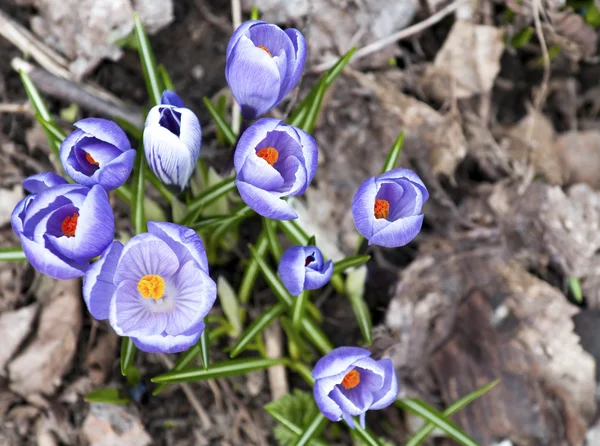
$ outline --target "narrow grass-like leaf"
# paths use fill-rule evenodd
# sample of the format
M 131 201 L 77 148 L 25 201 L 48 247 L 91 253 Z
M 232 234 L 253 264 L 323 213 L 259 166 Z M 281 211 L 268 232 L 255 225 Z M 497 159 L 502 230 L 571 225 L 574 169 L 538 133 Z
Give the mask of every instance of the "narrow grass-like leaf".
M 297 329 L 300 327 L 302 318 L 303 318 L 305 306 L 310 296 L 310 290 L 305 290 L 298 296 L 297 296 L 293 304 L 292 311 L 292 325 Z
M 201 218 L 189 227 L 195 230 L 201 230 L 210 229 L 217 226 L 217 230 L 223 226 L 229 225 L 231 223 L 235 223 L 251 215 L 254 211 L 246 205 L 244 205 L 234 210 L 231 214 L 215 215 Z
M 404 139 L 404 132 L 401 132 L 397 138 L 394 144 L 391 148 L 387 156 L 381 171 L 382 174 L 391 170 L 395 168 L 401 153 L 402 148 Z
M 231 232 L 235 226 L 240 224 L 245 218 L 253 213 L 252 209 L 246 206 L 240 209 L 236 212 L 231 215 L 228 219 L 217 226 L 212 233 L 211 238 L 211 243 L 216 243 L 220 240 L 227 234 Z
M 227 98 L 225 94 L 218 96 L 217 102 L 215 107 L 218 114 L 226 123 L 227 103 Z M 216 126 L 216 136 L 218 144 L 222 146 L 230 145 L 226 140 L 225 135 L 220 126 Z
M 145 175 L 146 179 L 150 181 L 153 186 L 166 200 L 172 203 L 174 197 L 173 195 L 160 180 L 151 170 L 145 170 Z M 142 149 L 137 149 L 140 150 Z
M 491 383 L 476 390 L 457 401 L 443 411 L 443 416 L 448 417 L 464 407 L 493 388 L 500 382 L 500 380 L 496 380 Z M 431 423 L 427 423 L 418 430 L 404 446 L 417 446 L 429 436 L 434 430 L 436 426 Z
M 314 379 L 312 376 L 312 372 L 307 365 L 301 362 L 294 362 L 289 366 L 296 372 L 305 380 L 308 385 L 312 387 L 314 384 Z
M 304 446 L 308 444 L 313 436 L 322 429 L 327 421 L 327 419 L 320 411 L 310 424 L 304 431 L 294 446 Z
M 85 397 L 85 401 L 91 403 L 101 403 L 120 404 L 118 405 L 126 404 L 132 401 L 131 398 L 121 396 L 119 390 L 115 388 L 103 388 L 105 389 L 100 389 L 89 392 Z
M 367 270 L 366 266 L 354 270 L 348 274 L 346 281 L 346 293 L 350 301 L 351 305 L 362 335 L 366 343 L 370 345 L 372 342 L 372 323 L 370 311 L 364 300 L 364 286 L 366 278 Z
M 137 235 L 147 231 L 144 210 L 145 186 L 145 164 L 146 162 L 143 150 L 144 149 L 138 148 L 135 161 L 133 177 L 134 191 L 132 205 L 132 216 L 134 229 Z
M 132 340 L 128 337 L 123 337 L 122 339 L 120 360 L 121 372 L 123 376 L 127 376 L 128 371 L 134 360 L 136 351 L 137 350 Z
M 306 246 L 310 239 L 309 235 L 305 232 L 303 228 L 294 220 L 282 220 L 284 221 L 279 221 L 278 225 L 283 231 L 290 240 L 296 244 Z
M 209 370 L 210 354 L 210 340 L 211 342 L 210 334 L 211 334 L 207 324 L 205 328 L 201 334 L 199 341 L 200 350 L 200 354 L 204 370 Z
M 274 419 L 289 431 L 299 437 L 301 436 L 303 432 L 301 428 L 277 411 L 267 405 L 265 409 Z M 327 444 L 319 440 L 312 439 L 309 444 L 316 446 L 327 446 Z
M 238 297 L 241 303 L 245 305 L 249 301 L 259 270 L 258 262 L 252 256 L 244 272 L 238 293 Z M 255 249 L 257 257 L 263 258 L 265 255 L 268 248 L 268 241 L 264 229 L 257 240 Z
M 160 104 L 161 95 L 163 90 L 154 55 L 148 38 L 138 14 L 134 13 L 133 17 L 134 25 L 134 31 L 138 46 L 138 50 L 146 84 L 146 85 L 152 105 L 156 105 Z
M 308 109 L 302 121 L 298 126 L 300 128 L 310 134 L 314 133 L 314 129 L 321 109 L 323 99 L 328 86 L 324 80 L 322 80 L 317 91 L 315 96 Z
M 175 92 L 175 90 L 174 85 L 168 72 L 166 68 L 163 64 L 159 64 L 157 68 L 158 68 L 158 73 L 162 82 L 162 85 L 167 89 L 172 91 Z
M 272 306 L 261 314 L 258 318 L 254 320 L 246 330 L 240 337 L 230 354 L 230 358 L 234 358 L 244 351 L 248 344 L 252 341 L 268 326 L 272 323 L 274 319 L 278 317 L 284 313 L 286 308 L 283 303 L 279 303 Z
M 268 218 L 264 217 L 262 218 L 264 231 L 266 232 L 269 248 L 273 257 L 273 259 L 278 263 L 282 255 L 282 249 L 280 244 L 277 238 L 277 233 L 276 233 L 278 222 Z
M 236 188 L 234 181 L 235 181 L 235 177 L 230 177 L 206 189 L 195 197 L 189 204 L 189 212 L 184 221 L 184 225 L 192 225 L 200 215 L 203 209 L 224 195 L 232 191 Z
M 237 299 L 236 293 L 227 280 L 223 276 L 219 276 L 217 282 L 217 292 L 221 306 L 221 308 L 231 328 L 230 336 L 236 338 L 241 334 L 242 328 L 242 322 L 240 316 L 240 306 Z
M 186 368 L 196 358 L 201 354 L 203 347 L 202 334 L 201 337 L 195 345 L 191 347 L 180 355 L 175 363 L 174 368 L 170 371 L 180 371 Z M 162 392 L 167 386 L 167 384 L 159 384 L 156 388 L 152 393 L 155 396 Z M 206 332 L 207 328 L 203 331 Z
M 60 144 L 66 138 L 67 134 L 59 127 L 52 121 L 48 121 L 43 118 L 40 113 L 36 113 L 35 116 L 37 120 L 44 129 L 46 131 Z
M 204 99 L 204 103 L 212 119 L 223 134 L 226 141 L 231 147 L 237 142 L 237 137 L 234 131 L 223 117 L 217 110 L 210 99 L 205 97 Z
M 448 434 L 451 438 L 465 446 L 478 446 L 476 442 L 460 429 L 456 424 L 451 421 L 436 409 L 430 405 L 420 400 L 409 398 L 396 400 L 395 404 L 403 409 L 412 413 L 420 417 L 433 424 Z
M 569 277 L 568 280 L 568 285 L 574 298 L 577 303 L 582 303 L 583 301 L 583 294 L 581 286 L 580 281 L 578 278 L 574 277 Z
M 381 444 L 377 438 L 367 429 L 363 429 L 360 424 L 355 422 L 355 426 L 353 432 L 358 437 L 368 446 L 381 446 Z
M 348 269 L 357 267 L 369 261 L 371 257 L 370 255 L 361 255 L 348 257 L 334 263 L 334 273 L 341 273 Z
M 268 368 L 272 366 L 280 365 L 284 365 L 288 360 L 284 358 L 251 358 L 249 359 L 237 359 L 224 361 L 212 364 L 208 370 L 199 367 L 178 371 L 171 372 L 152 378 L 151 382 L 160 383 L 171 383 L 197 381 L 241 375 L 254 371 Z
M 18 247 L 12 248 L 0 248 L 0 261 L 26 261 L 27 259 L 22 248 Z

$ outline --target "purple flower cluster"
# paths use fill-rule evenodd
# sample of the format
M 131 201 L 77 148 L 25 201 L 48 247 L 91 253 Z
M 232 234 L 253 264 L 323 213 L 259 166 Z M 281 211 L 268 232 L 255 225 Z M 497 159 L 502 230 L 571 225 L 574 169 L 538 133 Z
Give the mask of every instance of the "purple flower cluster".
M 333 273 L 333 262 L 330 260 L 325 263 L 321 251 L 315 246 L 293 246 L 287 250 L 282 256 L 278 268 L 278 272 L 285 287 L 294 296 L 298 296 L 303 290 L 314 290 L 322 287 L 330 281 Z

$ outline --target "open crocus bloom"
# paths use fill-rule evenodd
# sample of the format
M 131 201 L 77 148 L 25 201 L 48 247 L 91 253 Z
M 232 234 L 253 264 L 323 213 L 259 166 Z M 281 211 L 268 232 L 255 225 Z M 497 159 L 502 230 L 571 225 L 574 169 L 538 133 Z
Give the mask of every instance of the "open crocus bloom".
M 149 232 L 137 235 L 124 246 L 119 242 L 113 242 L 98 261 L 94 263 L 84 278 L 83 295 L 88 308 L 93 317 L 100 320 L 107 319 L 117 334 L 130 337 L 139 349 L 149 352 L 175 353 L 183 351 L 197 342 L 205 326 L 203 320 L 212 307 L 216 298 L 216 285 L 208 274 L 208 264 L 202 241 L 193 230 L 172 223 L 160 222 L 148 222 Z
M 199 120 L 193 112 L 184 106 L 183 102 L 173 91 L 165 90 L 161 98 L 161 104 L 152 108 L 147 117 L 143 137 L 145 155 L 148 165 L 153 172 L 164 184 L 176 186 L 182 191 L 187 185 L 193 173 L 199 158 L 201 147 L 201 128 Z
M 312 290 L 320 288 L 327 284 L 331 278 L 333 273 L 333 262 L 330 260 L 325 262 L 319 249 L 315 246 L 294 246 L 285 251 L 281 258 L 278 268 L 278 272 L 285 287 L 292 295 L 296 296 L 305 290 Z
M 65 139 L 60 148 L 60 158 L 66 173 L 77 183 L 91 187 L 96 184 L 103 186 L 107 191 L 122 186 L 128 178 L 132 170 L 136 151 L 132 149 L 126 134 L 114 121 L 98 118 L 88 118 L 77 122 L 73 125 L 78 128 Z
M 233 34 L 228 44 L 226 54 L 226 79 L 236 100 L 240 106 L 244 119 L 253 119 L 265 113 L 277 105 L 297 84 L 303 70 L 306 58 L 306 44 L 303 36 L 297 29 L 289 29 L 283 30 L 277 26 L 263 21 L 248 21 L 241 24 Z
M 31 264 L 40 272 L 56 279 L 68 279 L 83 276 L 90 264 L 91 259 L 101 254 L 114 238 L 114 218 L 106 191 L 99 184 L 89 188 L 84 186 L 67 184 L 63 178 L 55 174 L 48 173 L 31 176 L 23 182 L 25 189 L 33 193 L 17 204 L 11 216 L 12 228 L 19 237 L 24 253 Z
M 398 168 L 387 172 L 377 177 L 371 177 L 360 186 L 351 205 L 356 229 L 361 234 L 372 244 L 387 247 L 397 247 L 405 245 L 415 238 L 421 228 L 424 217 L 421 213 L 422 206 L 427 201 L 429 194 L 422 180 L 413 172 L 407 169 Z
M 263 118 L 252 125 L 244 132 L 237 144 L 234 156 L 234 165 L 237 175 L 235 182 L 242 198 L 246 204 L 259 214 L 272 219 L 285 220 L 297 218 L 297 214 L 283 198 L 303 194 L 315 175 L 318 159 L 318 151 L 315 140 L 307 133 L 295 127 L 288 125 L 277 119 Z
M 366 411 L 382 409 L 392 404 L 398 395 L 398 381 L 393 365 L 390 359 L 375 360 L 370 358 L 371 354 L 368 350 L 356 347 L 337 347 L 319 360 L 313 369 L 312 376 L 315 380 L 313 391 L 316 403 L 323 414 L 332 421 L 338 421 L 343 418 L 351 428 L 354 428 L 353 416 L 359 416 L 360 424 L 364 429 Z

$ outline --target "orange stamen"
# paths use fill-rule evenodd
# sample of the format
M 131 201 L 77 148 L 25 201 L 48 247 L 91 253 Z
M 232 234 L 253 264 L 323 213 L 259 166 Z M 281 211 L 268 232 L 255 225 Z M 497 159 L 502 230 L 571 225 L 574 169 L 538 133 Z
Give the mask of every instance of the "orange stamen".
M 357 386 L 360 382 L 360 373 L 355 369 L 353 369 L 347 373 L 344 377 L 341 384 L 346 390 L 351 389 Z
M 85 157 L 88 162 L 93 165 L 98 166 L 99 164 L 90 154 L 86 152 L 86 153 Z
M 72 216 L 68 216 L 63 220 L 61 225 L 61 229 L 64 235 L 68 237 L 74 237 L 76 231 L 78 219 L 78 213 L 74 213 Z
M 259 45 L 258 48 L 262 49 L 264 51 L 270 56 L 272 57 L 272 55 L 270 51 L 265 46 Z
M 386 200 L 381 199 L 377 199 L 375 200 L 374 209 L 374 215 L 376 219 L 380 219 L 384 218 L 385 219 L 388 217 L 389 213 L 389 208 L 390 206 L 388 201 Z
M 164 294 L 165 284 L 164 279 L 157 275 L 145 275 L 140 279 L 138 283 L 137 288 L 141 295 L 145 298 L 152 298 L 156 300 L 162 298 Z
M 266 147 L 260 149 L 256 152 L 257 156 L 263 159 L 269 163 L 272 166 L 277 162 L 279 155 L 278 151 L 275 148 L 271 147 Z

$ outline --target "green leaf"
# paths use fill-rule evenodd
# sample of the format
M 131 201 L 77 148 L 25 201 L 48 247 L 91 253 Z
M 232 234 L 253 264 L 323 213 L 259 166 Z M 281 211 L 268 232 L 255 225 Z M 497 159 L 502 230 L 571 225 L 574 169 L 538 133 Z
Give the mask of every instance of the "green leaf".
M 287 394 L 275 401 L 271 402 L 265 406 L 265 410 L 279 423 L 274 430 L 274 435 L 280 446 L 291 446 L 295 444 L 306 430 L 320 413 L 318 408 L 311 393 L 295 389 L 293 393 Z M 319 446 L 324 446 L 327 444 L 317 438 L 312 438 L 308 444 Z M 319 433 L 317 429 L 315 437 L 319 437 Z
M 240 306 L 237 299 L 236 293 L 227 280 L 223 276 L 219 276 L 217 282 L 217 292 L 223 312 L 231 328 L 229 335 L 236 338 L 242 333 L 242 322 L 240 316 Z
M 316 433 L 321 431 L 327 422 L 327 418 L 320 412 L 313 418 L 313 420 L 305 430 L 296 443 L 295 446 L 304 446 L 308 444 L 311 439 Z
M 280 244 L 277 238 L 277 231 L 278 222 L 265 217 L 262 218 L 263 223 L 263 227 L 267 237 L 269 248 L 273 257 L 273 258 L 278 263 L 282 255 L 282 249 Z
M 205 326 L 205 328 L 201 334 L 199 342 L 200 350 L 200 354 L 204 370 L 208 370 L 209 366 L 210 358 L 210 332 L 208 326 Z
M 365 342 L 370 345 L 372 342 L 372 324 L 370 311 L 364 300 L 364 289 L 367 271 L 366 265 L 354 270 L 347 275 L 346 284 L 346 293 L 349 299 L 355 316 Z
M 250 20 L 259 20 L 260 16 L 258 7 L 255 5 L 254 5 L 251 10 L 250 16 Z
M 158 67 L 158 73 L 162 82 L 162 84 L 165 88 L 174 92 L 175 92 L 175 88 L 166 68 L 163 64 L 159 64 Z
M 145 170 L 145 178 L 150 181 L 153 186 L 167 201 L 172 202 L 174 198 L 174 196 L 153 172 L 149 170 Z
M 212 186 L 206 189 L 195 197 L 189 204 L 189 211 L 184 220 L 184 225 L 188 226 L 193 224 L 199 216 L 203 210 L 205 208 L 224 195 L 236 189 L 235 180 L 234 176 L 223 180 L 219 183 Z
M 448 417 L 478 398 L 493 388 L 500 382 L 500 380 L 496 380 L 491 383 L 482 387 L 462 398 L 458 401 L 454 403 L 442 412 L 444 417 Z M 429 436 L 434 430 L 436 426 L 432 423 L 428 423 L 421 427 L 406 444 L 405 446 L 417 446 Z
M 461 430 L 456 424 L 449 420 L 441 413 L 433 407 L 422 401 L 410 398 L 396 400 L 395 404 L 403 409 L 412 413 L 428 421 L 448 434 L 451 438 L 465 446 L 478 446 L 477 443 Z
M 238 297 L 241 303 L 244 304 L 248 303 L 259 271 L 258 262 L 252 256 L 244 272 L 238 293 Z M 265 256 L 268 246 L 268 242 L 265 231 L 263 230 L 256 242 L 256 255 L 262 258 Z
M 586 23 L 591 26 L 595 28 L 600 27 L 600 12 L 593 1 L 588 4 L 589 5 L 586 11 L 583 16 Z
M 298 296 L 297 296 L 293 304 L 292 311 L 292 325 L 297 329 L 300 327 L 302 319 L 303 319 L 304 311 L 306 304 L 309 299 L 310 295 L 310 290 L 305 290 Z
M 310 238 L 303 228 L 298 224 L 296 220 L 286 220 L 282 221 L 279 221 L 278 225 L 283 231 L 286 235 L 293 243 L 304 246 L 308 245 Z
M 161 97 L 163 89 L 161 83 L 161 79 L 158 73 L 158 69 L 155 60 L 154 54 L 151 47 L 146 33 L 137 12 L 135 12 L 133 16 L 134 26 L 134 31 L 137 41 L 139 54 L 146 85 L 151 102 L 154 106 L 160 104 Z
M 530 26 L 523 28 L 514 35 L 510 40 L 511 46 L 517 49 L 521 48 L 525 45 L 530 42 L 531 39 L 535 32 L 534 28 Z
M 128 337 L 123 337 L 121 347 L 121 354 L 120 358 L 121 372 L 123 376 L 127 376 L 135 358 L 136 348 L 132 340 Z
M 45 131 L 51 135 L 54 140 L 61 144 L 66 137 L 67 136 L 65 132 L 52 121 L 48 121 L 43 118 L 38 112 L 35 116 L 38 121 Z
M 12 248 L 0 248 L 0 261 L 26 261 L 27 259 L 22 248 L 18 247 Z
M 126 404 L 132 401 L 131 398 L 121 396 L 119 390 L 115 388 L 105 388 L 89 392 L 85 397 L 85 401 L 91 403 L 101 403 L 120 404 L 118 405 Z
M 381 171 L 382 174 L 394 169 L 397 163 L 400 156 L 403 144 L 404 138 L 404 132 L 401 132 L 397 138 L 394 144 L 389 151 Z
M 369 446 L 381 446 L 380 441 L 368 430 L 361 427 L 359 423 L 355 422 L 353 431 L 351 432 L 357 437 L 361 439 L 364 445 Z
M 211 117 L 218 129 L 222 132 L 225 139 L 227 143 L 231 146 L 235 145 L 237 138 L 236 134 L 226 121 L 223 116 L 219 113 L 212 103 L 209 98 L 205 97 L 204 99 L 204 103 Z
M 134 195 L 132 203 L 132 216 L 134 229 L 137 234 L 143 233 L 147 231 L 144 209 L 145 187 L 145 165 L 146 161 L 143 149 L 138 148 L 136 155 L 133 175 Z
M 283 314 L 286 308 L 284 304 L 280 303 L 272 306 L 261 314 L 258 318 L 255 319 L 241 336 L 233 348 L 232 352 L 230 353 L 230 357 L 234 358 L 244 351 L 248 344 L 278 317 Z
M 197 343 L 179 356 L 172 370 L 172 372 L 180 371 L 184 369 L 199 355 L 203 352 L 203 338 L 205 339 L 204 333 L 208 330 L 206 327 Z M 167 384 L 159 384 L 156 388 L 152 393 L 155 396 L 162 392 L 167 386 Z M 205 364 L 203 361 L 203 365 L 207 365 L 208 361 Z
M 357 267 L 362 265 L 370 260 L 371 256 L 369 255 L 361 255 L 348 257 L 334 263 L 334 273 L 341 273 L 348 269 Z
M 283 365 L 288 361 L 283 358 L 252 358 L 248 359 L 237 359 L 224 361 L 212 364 L 210 368 L 206 370 L 200 367 L 196 367 L 180 371 L 174 371 L 152 378 L 152 382 L 159 383 L 172 383 L 197 381 L 241 375 L 254 371 L 268 368 L 277 365 Z
M 568 285 L 574 298 L 577 303 L 582 303 L 583 301 L 583 294 L 581 286 L 580 281 L 578 278 L 574 277 L 569 277 L 568 280 Z

